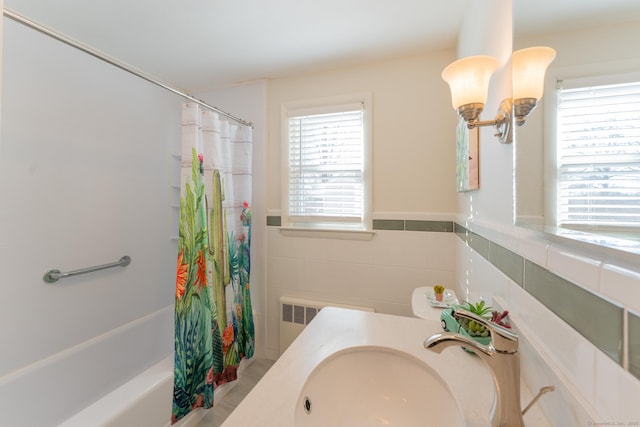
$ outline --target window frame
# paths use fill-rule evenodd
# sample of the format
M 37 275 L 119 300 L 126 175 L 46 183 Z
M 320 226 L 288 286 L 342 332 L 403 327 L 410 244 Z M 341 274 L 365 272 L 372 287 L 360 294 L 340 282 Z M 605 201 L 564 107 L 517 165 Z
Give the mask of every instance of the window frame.
M 574 66 L 554 69 L 547 72 L 545 84 L 544 124 L 544 145 L 545 149 L 544 176 L 550 179 L 544 179 L 544 211 L 545 225 L 558 229 L 562 229 L 624 238 L 638 233 L 636 229 L 632 230 L 624 227 L 602 227 L 595 225 L 578 226 L 558 224 L 558 206 L 559 160 L 557 112 L 558 108 L 558 96 L 557 87 L 560 81 L 569 81 L 571 87 L 598 86 L 636 81 L 640 81 L 640 72 L 636 71 L 638 64 L 634 63 L 596 64 L 591 64 L 591 66 L 579 67 Z
M 372 233 L 372 106 L 372 93 L 357 93 L 338 96 L 288 102 L 281 104 L 281 230 L 288 235 L 298 235 L 354 239 L 367 239 Z M 289 215 L 289 118 L 298 115 L 311 115 L 331 111 L 339 111 L 339 107 L 362 103 L 363 109 L 363 208 L 361 221 L 346 223 L 335 221 L 293 221 Z

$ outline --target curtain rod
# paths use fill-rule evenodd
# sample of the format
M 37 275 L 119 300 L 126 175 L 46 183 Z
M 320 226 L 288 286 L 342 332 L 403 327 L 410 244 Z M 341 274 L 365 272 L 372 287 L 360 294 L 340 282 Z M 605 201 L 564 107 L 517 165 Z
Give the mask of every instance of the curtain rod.
M 34 22 L 8 9 L 4 8 L 3 15 L 17 22 L 66 44 L 92 56 L 136 76 L 160 87 L 188 100 L 198 104 L 203 107 L 209 109 L 237 122 L 253 128 L 253 123 L 246 121 L 209 104 L 158 80 L 158 79 L 104 54 L 92 48 L 82 44 L 63 35 Z

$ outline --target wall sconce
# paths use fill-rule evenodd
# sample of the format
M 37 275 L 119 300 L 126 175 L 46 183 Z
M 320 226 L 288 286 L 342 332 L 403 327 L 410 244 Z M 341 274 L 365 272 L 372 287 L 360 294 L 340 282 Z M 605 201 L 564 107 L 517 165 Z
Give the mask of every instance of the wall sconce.
M 469 129 L 486 126 L 494 126 L 500 142 L 507 144 L 512 142 L 512 126 L 513 116 L 516 116 L 516 123 L 519 127 L 524 124 L 525 118 L 535 107 L 542 94 L 544 83 L 544 72 L 555 56 L 555 51 L 547 47 L 534 47 L 513 52 L 513 99 L 509 98 L 502 101 L 494 120 L 481 121 L 479 118 L 487 99 L 489 82 L 492 74 L 498 66 L 498 60 L 492 57 L 484 55 L 466 57 L 453 62 L 443 70 L 442 77 L 450 86 L 453 107 L 466 122 Z
M 512 54 L 513 98 L 513 107 L 517 125 L 521 126 L 525 123 L 525 119 L 537 105 L 537 101 L 542 97 L 544 86 L 544 78 L 547 68 L 556 56 L 555 50 L 549 47 L 540 46 L 523 49 L 516 51 Z

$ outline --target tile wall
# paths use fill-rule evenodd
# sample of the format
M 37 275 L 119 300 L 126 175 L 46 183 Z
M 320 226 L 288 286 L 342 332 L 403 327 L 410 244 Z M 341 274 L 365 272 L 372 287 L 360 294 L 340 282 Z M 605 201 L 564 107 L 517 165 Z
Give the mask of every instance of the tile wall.
M 640 421 L 640 410 L 631 401 L 640 394 L 640 269 L 624 259 L 614 261 L 611 256 L 577 250 L 520 229 L 499 232 L 488 227 L 474 226 L 474 231 L 454 221 L 387 219 L 374 220 L 373 227 L 377 232 L 373 242 L 355 242 L 318 239 L 283 238 L 279 233 L 280 217 L 271 215 L 267 218 L 269 246 L 269 305 L 267 313 L 278 313 L 276 297 L 292 293 L 296 296 L 326 298 L 339 302 L 373 305 L 378 311 L 409 316 L 408 298 L 413 288 L 435 283 L 438 268 L 442 268 L 441 281 L 455 286 L 461 299 L 500 297 L 531 333 L 536 351 L 544 354 L 528 355 L 529 359 L 549 358 L 572 387 L 563 402 L 577 397 L 583 407 L 595 408 L 590 420 L 607 421 L 607 416 L 614 420 Z M 548 411 L 555 412 L 554 420 L 566 420 L 566 408 L 549 398 Z M 537 371 L 528 373 L 536 388 L 545 376 Z M 313 275 L 308 286 L 299 286 L 291 276 L 308 277 Z M 455 279 L 449 274 L 449 269 L 455 270 Z M 291 267 L 298 272 L 284 271 Z
M 279 353 L 279 299 L 283 296 L 316 301 L 372 307 L 378 312 L 412 317 L 411 296 L 415 288 L 440 283 L 452 286 L 455 282 L 455 238 L 452 222 L 405 220 L 375 221 L 375 235 L 368 241 L 286 236 L 280 232 L 280 216 L 267 216 L 267 225 L 267 356 L 277 357 Z
M 522 346 L 522 375 L 532 392 L 547 384 L 555 384 L 557 389 L 553 398 L 541 399 L 540 403 L 553 425 L 582 425 L 599 422 L 621 425 L 640 421 L 640 409 L 637 404 L 640 388 L 638 371 L 639 353 L 638 307 L 640 303 L 640 276 L 630 257 L 620 256 L 604 251 L 599 252 L 562 242 L 549 240 L 537 233 L 513 227 L 501 230 L 485 225 L 471 224 L 468 228 L 457 222 L 454 226 L 457 237 L 457 287 L 463 295 L 466 288 L 472 296 L 500 297 L 526 336 Z
M 563 256 L 549 256 L 549 267 L 555 270 L 560 269 L 568 276 L 579 280 L 579 285 L 520 255 L 452 221 L 433 221 L 390 219 L 373 220 L 373 230 L 445 232 L 455 232 L 457 236 L 478 254 L 487 260 L 496 268 L 579 333 L 597 348 L 621 366 L 628 366 L 628 370 L 640 379 L 640 317 L 633 311 L 633 307 L 625 307 L 604 295 L 594 292 L 599 284 L 601 261 L 567 253 Z M 636 286 L 640 288 L 640 273 L 607 264 L 603 269 L 603 281 L 609 282 L 622 280 L 626 282 L 637 281 Z M 280 216 L 267 216 L 267 226 L 280 226 Z M 563 251 L 554 247 L 550 249 L 551 253 L 559 254 Z M 625 332 L 625 317 L 629 327 Z M 629 282 L 628 287 L 634 286 Z
M 578 285 L 555 274 L 543 267 L 467 229 L 459 224 L 455 224 L 456 234 L 470 246 L 527 292 L 577 331 L 616 362 L 623 365 L 623 341 L 625 337 L 623 328 L 624 308 Z M 597 272 L 587 272 L 586 277 L 597 279 L 598 275 Z M 588 260 L 587 266 L 594 266 Z M 577 265 L 576 270 L 580 271 Z

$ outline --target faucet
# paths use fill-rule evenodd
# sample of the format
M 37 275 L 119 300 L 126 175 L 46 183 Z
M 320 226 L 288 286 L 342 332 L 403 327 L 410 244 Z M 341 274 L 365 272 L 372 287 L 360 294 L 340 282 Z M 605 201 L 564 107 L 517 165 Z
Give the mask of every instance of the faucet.
M 474 340 L 459 334 L 448 332 L 435 334 L 425 340 L 424 345 L 425 349 L 439 353 L 444 349 L 453 346 L 460 346 L 476 354 L 484 361 L 491 371 L 495 387 L 494 401 L 489 413 L 489 418 L 492 427 L 524 427 L 520 398 L 520 359 L 518 351 L 518 336 L 509 330 L 476 315 L 466 310 L 456 309 L 451 314 L 456 318 L 466 318 L 477 322 L 483 325 L 489 330 L 491 341 L 488 345 L 481 344 Z

